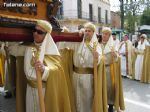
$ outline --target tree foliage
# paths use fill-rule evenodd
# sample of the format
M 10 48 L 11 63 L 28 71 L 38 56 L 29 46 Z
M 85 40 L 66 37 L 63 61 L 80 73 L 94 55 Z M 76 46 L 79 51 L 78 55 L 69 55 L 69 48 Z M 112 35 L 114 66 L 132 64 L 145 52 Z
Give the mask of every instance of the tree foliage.
M 133 33 L 135 30 L 135 26 L 137 22 L 138 24 L 138 16 L 140 12 L 140 4 L 142 4 L 138 1 L 132 1 L 134 0 L 130 1 L 131 2 L 127 1 L 124 5 L 124 9 L 125 11 L 124 10 L 125 20 L 125 28 L 129 33 Z
M 140 21 L 141 25 L 150 25 L 150 8 L 148 6 L 148 8 L 144 10 L 142 16 L 141 15 L 141 20 Z
M 143 23 L 145 24 L 144 22 L 150 21 L 150 20 L 149 16 L 150 12 L 146 11 L 144 11 L 145 14 L 142 15 L 143 20 L 142 18 L 141 21 L 140 21 L 140 17 L 143 12 L 143 10 L 146 8 L 150 7 L 150 0 L 120 0 L 120 2 L 123 2 L 124 6 L 124 11 L 120 13 L 124 13 L 124 22 L 125 28 L 129 33 L 133 33 L 135 31 L 135 27 L 136 25 L 140 25 L 140 22 L 143 24 Z M 148 18 L 145 18 L 146 17 Z

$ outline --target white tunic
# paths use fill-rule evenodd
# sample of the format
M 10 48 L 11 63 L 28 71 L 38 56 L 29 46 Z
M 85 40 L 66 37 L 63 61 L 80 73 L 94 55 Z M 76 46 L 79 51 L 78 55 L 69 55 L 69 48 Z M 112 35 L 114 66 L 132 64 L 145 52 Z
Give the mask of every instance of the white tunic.
M 115 39 L 117 40 L 113 40 L 115 49 L 118 51 L 120 42 L 119 39 Z
M 126 55 L 125 57 L 126 50 L 125 43 L 123 43 L 123 44 L 119 50 L 119 52 L 121 55 L 120 54 L 121 58 L 121 75 L 123 76 L 127 76 L 126 69 Z
M 138 54 L 135 62 L 135 78 L 136 80 L 140 80 L 141 78 L 142 70 L 143 66 L 143 62 L 144 54 L 143 55 L 146 45 L 148 45 L 148 43 L 143 42 L 141 45 L 141 42 L 139 42 L 137 48 L 138 51 L 136 51 L 140 54 Z
M 73 82 L 75 93 L 76 98 L 76 102 L 77 112 L 92 112 L 93 93 L 93 74 L 79 74 L 74 72 L 73 75 Z M 86 46 L 84 43 L 84 52 L 82 52 L 82 57 L 81 57 L 77 54 L 78 50 L 79 49 L 75 49 L 74 55 L 73 59 L 74 57 L 74 65 L 77 67 L 88 67 L 93 68 L 93 56 L 91 52 Z
M 26 98 L 26 112 L 40 112 L 40 108 L 39 101 L 38 92 L 37 88 L 33 88 L 29 85 L 27 83 Z M 32 48 L 30 47 L 28 47 L 25 52 L 24 65 L 24 70 L 26 77 L 28 80 L 32 80 L 36 81 L 36 73 L 35 68 L 31 65 L 32 53 Z M 48 71 L 49 71 L 47 67 L 45 67 L 45 70 L 42 76 L 42 80 L 45 81 L 47 80 L 48 76 Z M 45 93 L 45 88 L 43 88 L 43 96 Z
M 93 74 L 81 74 L 74 72 L 73 75 L 73 84 L 75 96 L 76 106 L 77 112 L 92 112 L 93 98 Z M 63 42 L 65 43 L 57 43 L 58 47 L 58 48 L 62 49 L 63 48 L 68 47 L 74 50 L 73 62 L 76 67 L 88 67 L 93 68 L 93 55 L 92 53 L 86 45 L 84 42 L 83 47 L 83 48 L 80 56 L 78 53 L 80 46 L 83 43 L 67 42 L 69 43 Z M 100 63 L 100 58 L 99 56 L 98 63 Z

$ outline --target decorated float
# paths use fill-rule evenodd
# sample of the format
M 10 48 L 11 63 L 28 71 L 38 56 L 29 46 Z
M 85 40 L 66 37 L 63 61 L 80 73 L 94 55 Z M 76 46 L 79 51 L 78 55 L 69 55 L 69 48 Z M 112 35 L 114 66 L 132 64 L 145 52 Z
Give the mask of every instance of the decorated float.
M 40 19 L 49 21 L 51 24 L 53 28 L 51 35 L 55 42 L 63 41 L 67 41 L 80 42 L 82 39 L 82 37 L 79 37 L 79 33 L 77 32 L 67 32 L 66 34 L 64 31 L 63 33 L 58 21 L 55 17 L 58 9 L 61 4 L 62 3 L 58 0 L 0 0 L 0 42 L 6 43 L 9 42 L 31 42 L 33 41 L 32 30 L 35 26 L 36 22 L 36 20 Z M 15 87 L 15 91 L 14 89 L 12 90 L 11 88 L 10 92 L 15 95 L 16 95 L 16 112 L 25 112 L 25 102 L 26 80 L 25 76 L 23 72 L 24 70 L 20 68 L 19 63 L 23 63 L 23 56 L 10 56 L 6 50 L 6 57 L 8 68 L 8 79 L 9 85 L 14 85 Z M 4 86 L 4 69 L 5 68 L 0 68 L 0 86 Z M 2 67 L 4 58 L 3 59 L 1 55 L 0 57 L 0 66 Z
M 57 13 L 58 8 L 61 4 L 62 3 L 58 0 L 15 0 L 0 0 L 0 40 L 3 41 L 33 41 L 32 34 L 32 30 L 34 27 L 36 23 L 36 19 L 41 19 L 49 21 L 52 25 L 53 29 L 52 34 L 52 36 L 55 42 L 62 41 L 81 41 L 82 39 L 78 34 L 77 32 L 71 33 L 72 32 L 65 33 L 60 31 L 62 30 L 60 27 L 59 23 L 55 17 Z

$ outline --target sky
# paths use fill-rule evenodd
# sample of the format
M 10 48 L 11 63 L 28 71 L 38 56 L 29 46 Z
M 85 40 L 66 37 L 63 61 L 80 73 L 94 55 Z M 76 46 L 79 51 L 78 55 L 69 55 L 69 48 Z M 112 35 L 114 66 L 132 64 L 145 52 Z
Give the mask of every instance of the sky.
M 118 11 L 119 9 L 120 1 L 118 0 L 110 0 L 111 7 L 111 11 Z

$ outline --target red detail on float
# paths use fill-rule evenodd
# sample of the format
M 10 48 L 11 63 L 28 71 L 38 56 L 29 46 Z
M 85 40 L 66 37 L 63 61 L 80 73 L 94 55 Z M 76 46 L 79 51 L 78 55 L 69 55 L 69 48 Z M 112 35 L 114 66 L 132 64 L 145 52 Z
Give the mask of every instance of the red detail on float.
M 0 32 L 0 41 L 19 41 L 32 42 L 33 40 L 33 39 L 32 35 L 26 34 L 3 34 L 5 33 L 1 34 Z M 76 35 L 71 35 L 73 36 L 69 35 L 52 35 L 53 38 L 55 42 L 65 41 L 72 42 L 81 42 L 82 41 L 82 37 L 80 37 Z

